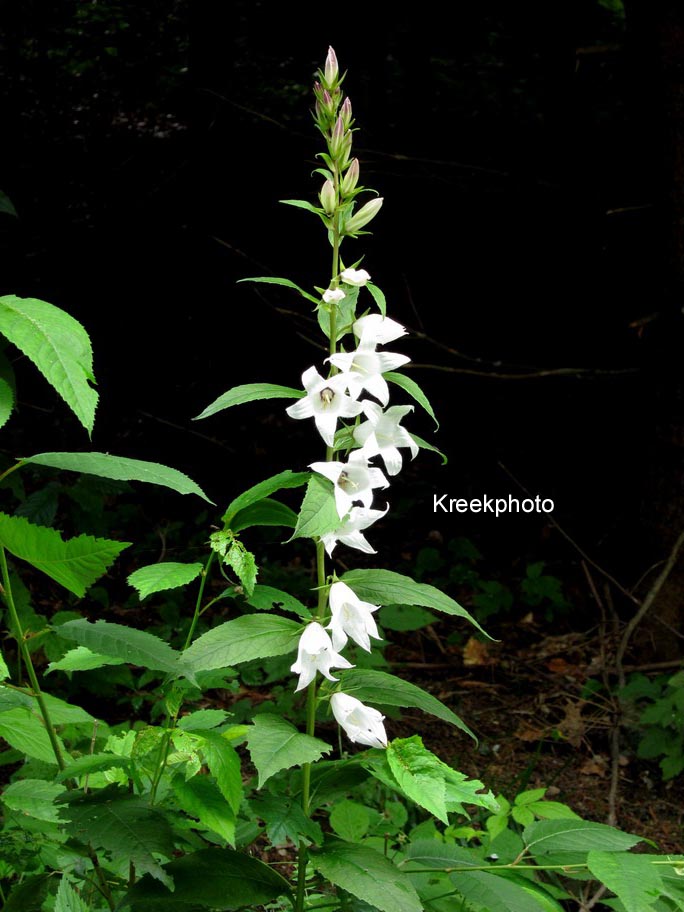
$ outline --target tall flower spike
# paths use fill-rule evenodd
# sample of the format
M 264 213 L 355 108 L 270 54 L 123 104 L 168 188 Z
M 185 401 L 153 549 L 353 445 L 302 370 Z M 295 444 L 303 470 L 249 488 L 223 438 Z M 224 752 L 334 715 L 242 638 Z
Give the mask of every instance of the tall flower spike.
M 349 637 L 367 652 L 371 651 L 370 637 L 381 639 L 374 619 L 372 615 L 380 607 L 359 599 L 351 588 L 343 582 L 338 581 L 332 584 L 329 594 L 329 601 L 332 617 L 327 629 L 331 631 L 332 635 L 333 648 L 337 651 L 343 649 Z
M 409 362 L 410 358 L 401 354 L 389 352 L 375 352 L 375 344 L 361 343 L 356 351 L 331 355 L 327 360 L 344 372 L 346 377 L 349 393 L 356 400 L 364 389 L 386 406 L 389 401 L 389 387 L 382 374 L 402 366 Z
M 333 446 L 338 418 L 358 416 L 363 410 L 362 405 L 345 394 L 347 383 L 345 377 L 341 374 L 325 379 L 321 377 L 315 367 L 311 367 L 302 376 L 302 382 L 307 395 L 286 409 L 287 414 L 294 419 L 314 418 L 318 430 L 327 446 Z
M 337 529 L 322 535 L 321 537 L 328 555 L 332 557 L 332 553 L 338 542 L 367 554 L 375 554 L 376 552 L 362 533 L 387 513 L 389 509 L 389 505 L 383 510 L 367 509 L 363 507 L 352 507 L 349 516 L 345 518 Z
M 305 688 L 314 680 L 317 669 L 325 677 L 333 682 L 339 680 L 330 673 L 330 668 L 350 668 L 354 666 L 335 651 L 330 637 L 322 625 L 316 622 L 310 622 L 304 630 L 299 640 L 297 660 L 291 667 L 291 671 L 299 675 L 299 681 L 295 693 Z
M 360 501 L 364 507 L 370 508 L 373 497 L 373 488 L 387 488 L 389 483 L 380 469 L 368 466 L 368 459 L 357 449 L 351 453 L 347 463 L 337 462 L 317 462 L 310 465 L 313 470 L 327 478 L 333 482 L 337 510 L 340 518 L 345 517 L 356 501 Z
M 367 706 L 357 699 L 347 694 L 336 692 L 331 696 L 330 701 L 333 714 L 337 722 L 343 729 L 352 742 L 382 749 L 387 747 L 387 735 L 383 724 L 384 716 L 376 709 Z
M 418 455 L 419 448 L 411 436 L 399 423 L 404 416 L 414 410 L 412 406 L 392 406 L 384 411 L 374 403 L 366 400 L 363 407 L 368 419 L 353 430 L 354 440 L 362 446 L 361 451 L 369 459 L 379 455 L 383 460 L 389 476 L 397 475 L 402 466 L 402 457 L 398 447 L 409 447 L 413 458 Z

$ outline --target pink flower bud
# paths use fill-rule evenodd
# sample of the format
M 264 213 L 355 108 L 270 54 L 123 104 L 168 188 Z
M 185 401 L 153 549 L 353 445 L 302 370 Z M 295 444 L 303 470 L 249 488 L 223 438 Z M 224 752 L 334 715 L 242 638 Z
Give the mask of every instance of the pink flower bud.
M 340 191 L 343 198 L 347 197 L 352 193 L 356 186 L 359 178 L 359 164 L 358 159 L 354 158 L 352 161 L 341 182 Z
M 329 178 L 324 183 L 319 195 L 320 201 L 327 216 L 333 216 L 336 206 L 336 196 L 334 184 Z
M 346 222 L 344 229 L 345 234 L 351 234 L 361 229 L 375 217 L 382 206 L 383 202 L 383 198 L 377 198 L 367 203 Z
M 332 87 L 335 83 L 339 74 L 339 68 L 337 58 L 334 50 L 330 45 L 325 63 L 324 72 L 324 76 L 327 87 Z
M 333 158 L 339 159 L 342 152 L 345 146 L 346 136 L 344 123 L 342 117 L 339 116 L 333 129 L 330 144 L 330 152 Z
M 340 114 L 347 129 L 351 126 L 352 122 L 352 108 L 351 103 L 349 97 L 346 97 L 340 109 Z

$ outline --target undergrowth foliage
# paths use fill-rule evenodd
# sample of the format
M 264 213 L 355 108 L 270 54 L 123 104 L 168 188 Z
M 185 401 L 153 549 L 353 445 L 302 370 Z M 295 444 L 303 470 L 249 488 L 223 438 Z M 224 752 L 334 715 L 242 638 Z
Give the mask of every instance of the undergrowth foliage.
M 7 773 L 1 799 L 0 890 L 6 912 L 151 912 L 155 910 L 316 909 L 394 912 L 544 912 L 601 907 L 637 912 L 684 909 L 684 859 L 630 852 L 640 837 L 581 819 L 566 805 L 544 799 L 544 788 L 524 792 L 507 801 L 449 766 L 424 746 L 419 734 L 393 739 L 389 711 L 415 708 L 471 735 L 466 723 L 432 694 L 368 661 L 384 642 L 375 614 L 381 606 L 418 606 L 480 626 L 459 604 L 432 586 L 387 569 L 349 569 L 339 578 L 330 562 L 337 548 L 373 555 L 379 520 L 390 510 L 391 484 L 406 459 L 432 447 L 409 429 L 415 404 L 435 418 L 421 387 L 400 371 L 409 358 L 390 349 L 406 332 L 387 312 L 385 297 L 357 258 L 342 260 L 342 243 L 360 237 L 383 203 L 360 183 L 360 163 L 351 153 L 355 119 L 332 48 L 316 81 L 314 119 L 323 140 L 318 202 L 284 201 L 314 214 L 323 224 L 332 252 L 330 274 L 312 294 L 283 277 L 250 279 L 289 287 L 315 308 L 329 356 L 302 372 L 302 390 L 256 381 L 228 390 L 202 412 L 200 419 L 257 399 L 284 399 L 290 419 L 310 422 L 315 445 L 296 470 L 287 469 L 234 497 L 211 534 L 204 562 L 161 562 L 138 568 L 128 578 L 141 600 L 184 591 L 195 606 L 182 643 L 122 624 L 81 617 L 93 613 L 93 586 L 129 543 L 83 534 L 67 540 L 50 522 L 38 497 L 26 498 L 16 480 L 27 467 L 51 480 L 55 471 L 77 472 L 111 482 L 151 483 L 209 500 L 191 479 L 168 467 L 110 454 L 45 452 L 12 463 L 2 476 L 7 512 L 0 514 L 0 562 L 7 638 L 0 656 L 0 736 L 7 744 L 0 761 Z M 0 299 L 0 332 L 37 366 L 90 433 L 96 404 L 89 337 L 81 325 L 50 303 L 7 296 Z M 260 524 L 290 529 L 291 538 L 310 541 L 315 574 L 303 598 L 260 581 L 257 559 L 242 538 Z M 43 689 L 42 679 L 71 681 L 103 668 L 112 687 L 130 687 L 132 706 L 142 693 L 155 693 L 151 717 L 114 725 Z M 291 697 L 248 707 L 239 717 L 223 709 L 216 690 L 235 691 L 256 661 Z M 26 563 L 49 577 L 72 598 L 49 618 L 35 611 L 19 570 Z M 0 418 L 4 424 L 13 412 L 15 382 L 9 357 L 0 359 Z M 304 492 L 298 513 L 285 503 L 298 491 Z M 211 626 L 217 602 L 230 619 Z

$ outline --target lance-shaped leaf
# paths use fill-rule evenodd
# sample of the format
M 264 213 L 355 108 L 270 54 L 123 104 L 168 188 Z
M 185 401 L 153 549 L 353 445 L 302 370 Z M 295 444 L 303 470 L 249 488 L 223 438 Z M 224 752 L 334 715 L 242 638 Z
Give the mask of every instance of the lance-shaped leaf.
M 264 499 L 238 512 L 231 522 L 231 530 L 236 533 L 254 526 L 278 526 L 294 528 L 297 521 L 297 514 L 291 509 L 278 501 L 271 498 Z
M 71 779 L 76 779 L 87 774 L 113 769 L 124 769 L 128 772 L 134 766 L 134 761 L 128 757 L 119 756 L 114 754 L 102 753 L 104 754 L 86 754 L 72 761 L 69 761 L 69 765 L 58 773 L 55 778 L 58 783 Z
M 57 762 L 49 736 L 42 722 L 26 707 L 20 706 L 0 713 L 0 736 L 12 747 L 26 755 L 49 764 L 56 764 Z M 62 753 L 66 753 L 60 741 Z
M 547 819 L 537 821 L 525 828 L 523 838 L 526 846 L 537 859 L 550 855 L 555 856 L 560 853 L 584 853 L 594 850 L 606 852 L 619 852 L 627 850 L 642 840 L 634 834 L 626 833 L 608 825 L 589 821 L 573 819 Z
M 424 449 L 436 453 L 442 459 L 442 465 L 446 465 L 448 462 L 447 456 L 438 448 L 426 441 L 421 437 L 414 433 L 410 433 L 409 435 L 420 449 Z
M 234 812 L 224 799 L 216 784 L 205 776 L 196 776 L 186 782 L 183 775 L 175 775 L 172 785 L 177 802 L 185 813 L 197 819 L 202 827 L 211 830 L 231 845 L 235 846 L 235 830 L 236 820 Z
M 290 540 L 302 537 L 312 538 L 319 537 L 340 527 L 341 522 L 335 501 L 334 490 L 332 483 L 318 474 L 314 474 L 309 481 L 297 520 L 297 524 Z
M 562 912 L 562 907 L 545 892 L 539 891 L 534 884 L 526 884 L 522 877 L 516 882 L 506 877 L 484 871 L 467 871 L 452 874 L 450 878 L 459 893 L 477 909 L 485 909 L 489 912 Z
M 157 592 L 181 587 L 191 582 L 201 574 L 204 566 L 200 563 L 162 562 L 140 568 L 128 576 L 128 583 L 137 590 L 141 600 Z
M 406 392 L 422 407 L 432 419 L 437 427 L 439 427 L 439 423 L 436 418 L 434 411 L 429 401 L 419 385 L 411 378 L 399 372 L 386 372 L 384 375 L 387 380 L 402 388 Z
M 57 670 L 68 672 L 90 670 L 109 665 L 117 665 L 124 664 L 125 659 L 102 655 L 93 652 L 85 646 L 77 646 L 70 650 L 59 660 L 49 663 L 45 675 Z
M 226 667 L 260 658 L 283 655 L 296 649 L 302 630 L 301 623 L 274 615 L 248 615 L 224 623 L 202 635 L 183 653 L 181 664 L 183 670 L 195 673 Z
M 246 603 L 260 611 L 284 611 L 294 613 L 305 619 L 311 618 L 311 611 L 300 601 L 288 593 L 273 587 L 265 585 L 257 585 Z
M 60 625 L 54 629 L 60 637 L 75 641 L 96 653 L 122 659 L 128 663 L 154 670 L 176 673 L 180 670 L 178 662 L 179 654 L 163 640 L 147 632 L 102 620 L 92 623 L 83 618 Z
M 0 544 L 16 557 L 26 561 L 52 578 L 79 597 L 83 597 L 87 589 L 104 574 L 114 560 L 130 543 L 120 542 L 83 535 L 67 540 L 63 539 L 57 530 L 32 524 L 22 517 L 11 517 L 0 512 Z
M 23 779 L 15 782 L 5 787 L 2 793 L 2 802 L 9 809 L 36 819 L 45 821 L 58 822 L 63 808 L 56 806 L 53 801 L 65 791 L 64 786 L 37 779 Z
M 238 518 L 240 513 L 252 505 L 264 500 L 274 493 L 283 489 L 299 487 L 307 483 L 311 476 L 311 472 L 293 472 L 288 469 L 249 488 L 232 501 L 225 512 L 222 518 L 225 525 L 236 531 L 233 527 L 233 521 Z
M 93 427 L 98 394 L 89 384 L 94 381 L 92 348 L 88 334 L 80 323 L 64 311 L 44 301 L 10 295 L 0 297 L 0 332 L 26 356 L 30 359 L 71 409 L 90 435 Z
M 211 416 L 221 411 L 234 406 L 254 401 L 272 399 L 299 399 L 306 395 L 305 391 L 279 385 L 266 383 L 252 383 L 238 386 L 232 388 L 220 396 L 200 413 L 194 420 L 200 420 Z
M 325 753 L 329 753 L 331 749 L 330 745 L 319 739 L 299 732 L 295 727 L 278 715 L 266 713 L 255 716 L 247 741 L 252 761 L 259 774 L 258 788 L 262 787 L 265 782 L 278 771 L 318 760 Z
M 589 869 L 595 877 L 616 894 L 627 912 L 642 912 L 650 907 L 653 902 L 663 895 L 663 883 L 657 868 L 648 857 L 631 853 L 595 851 L 589 851 L 587 861 Z
M 82 453 L 60 452 L 49 452 L 35 455 L 21 460 L 21 464 L 32 464 L 93 475 L 115 480 L 144 482 L 170 488 L 180 494 L 195 494 L 209 503 L 213 503 L 196 483 L 182 472 L 161 464 L 96 452 Z
M 317 304 L 320 299 L 308 293 L 295 283 L 289 279 L 277 277 L 249 277 L 238 280 L 238 283 L 249 282 L 280 285 L 295 290 L 302 296 L 313 303 Z M 287 202 L 294 205 L 298 202 L 304 203 L 304 201 L 280 201 Z M 318 211 L 309 204 L 304 204 L 306 208 L 311 207 L 313 211 Z
M 383 291 L 379 287 L 369 281 L 365 286 L 375 301 L 383 317 L 386 316 L 386 298 Z
M 198 741 L 205 763 L 214 777 L 221 794 L 232 810 L 234 815 L 238 813 L 244 793 L 240 767 L 240 759 L 236 751 L 223 735 L 215 732 L 205 731 L 198 736 Z
M 67 877 L 63 875 L 55 899 L 54 912 L 90 912 L 89 906 L 76 891 L 66 878 Z

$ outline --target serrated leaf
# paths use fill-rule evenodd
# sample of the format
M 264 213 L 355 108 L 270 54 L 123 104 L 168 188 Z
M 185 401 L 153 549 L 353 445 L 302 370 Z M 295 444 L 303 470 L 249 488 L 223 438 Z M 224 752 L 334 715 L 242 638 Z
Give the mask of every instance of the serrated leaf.
M 370 815 L 367 807 L 351 800 L 343 800 L 335 804 L 329 818 L 330 825 L 336 834 L 345 841 L 353 843 L 362 841 L 363 837 L 367 834 L 370 827 Z
M 297 520 L 297 514 L 290 508 L 276 500 L 269 498 L 264 499 L 238 512 L 231 522 L 230 529 L 235 533 L 254 526 L 278 526 L 290 528 L 294 528 Z
M 353 669 L 339 671 L 340 683 L 338 689 L 361 700 L 388 706 L 419 708 L 423 711 L 454 725 L 474 738 L 473 733 L 456 714 L 435 697 L 419 687 L 392 674 L 371 669 L 351 668 Z
M 183 731 L 196 732 L 203 732 L 208 731 L 222 724 L 230 717 L 226 711 L 217 709 L 201 709 L 180 717 L 177 723 L 177 727 Z
M 22 706 L 0 713 L 0 736 L 12 747 L 26 755 L 49 764 L 57 763 L 49 737 L 42 723 L 28 708 Z
M 247 600 L 247 604 L 261 611 L 285 611 L 294 613 L 308 620 L 312 615 L 308 608 L 292 595 L 276 588 L 261 584 L 256 586 L 253 593 Z
M 491 639 L 472 616 L 454 600 L 431 585 L 416 582 L 410 578 L 392 571 L 379 569 L 369 570 L 356 569 L 343 574 L 342 580 L 349 585 L 360 599 L 374 604 L 385 605 L 401 604 L 416 605 L 434 609 L 450 615 L 464 618 L 486 636 Z
M 58 889 L 55 900 L 54 912 L 90 912 L 90 907 L 81 897 L 67 879 L 63 875 Z
M 247 738 L 247 742 L 252 761 L 258 772 L 258 788 L 262 787 L 265 782 L 278 771 L 318 760 L 325 753 L 330 753 L 331 747 L 326 742 L 308 735 L 302 734 L 291 724 L 279 716 L 269 713 L 265 713 L 256 716 Z
M 386 757 L 390 770 L 403 792 L 417 804 L 427 810 L 443 822 L 448 825 L 448 815 L 446 803 L 446 786 L 444 773 L 439 760 L 430 752 L 424 748 L 421 739 L 417 736 L 407 739 L 397 739 L 388 745 Z
M 337 510 L 332 482 L 315 473 L 309 481 L 298 517 L 296 526 L 290 541 L 300 537 L 315 538 L 339 528 L 341 521 Z
M 51 482 L 42 488 L 35 491 L 26 498 L 14 511 L 14 515 L 23 517 L 32 523 L 41 526 L 53 526 L 58 507 L 61 487 L 57 482 Z
M 379 310 L 383 317 L 386 316 L 386 297 L 379 287 L 372 283 L 367 282 L 366 287 L 377 305 Z
M 474 850 L 465 848 L 449 843 L 443 843 L 435 839 L 419 839 L 411 841 L 404 851 L 404 859 L 402 866 L 409 862 L 432 868 L 445 868 L 468 866 L 468 865 L 481 867 L 483 862 L 480 854 Z
M 232 521 L 246 508 L 261 501 L 276 492 L 283 489 L 299 487 L 307 483 L 311 476 L 311 472 L 293 472 L 289 470 L 285 470 L 249 488 L 232 501 L 225 512 L 222 518 L 225 525 L 232 528 Z
M 31 360 L 66 403 L 90 434 L 93 427 L 98 394 L 89 384 L 94 381 L 91 343 L 87 333 L 81 324 L 67 313 L 49 303 L 36 299 L 25 299 L 10 295 L 0 297 L 0 332 L 27 357 Z
M 627 912 L 644 912 L 663 892 L 663 882 L 656 867 L 645 856 L 629 853 L 593 850 L 588 853 L 587 864 L 592 874 L 618 896 Z
M 41 909 L 47 892 L 49 882 L 53 875 L 49 873 L 23 879 L 21 883 L 15 886 L 2 908 L 2 912 L 36 912 Z
M 489 912 L 547 912 L 548 908 L 535 893 L 529 892 L 522 886 L 501 875 L 480 871 L 467 871 L 451 875 L 451 879 L 459 893 L 477 908 L 485 909 Z
M 301 625 L 295 621 L 273 615 L 249 615 L 229 621 L 209 631 L 201 636 L 183 653 L 182 666 L 193 672 L 205 671 L 226 667 L 260 658 L 283 655 L 296 649 L 301 632 Z
M 337 886 L 382 912 L 422 912 L 423 906 L 409 878 L 386 857 L 368 846 L 351 844 L 331 839 L 322 849 L 310 850 L 310 859 L 313 866 L 322 876 Z
M 286 278 L 272 277 L 249 277 L 238 280 L 238 283 L 249 282 L 278 285 L 288 287 L 297 291 L 301 296 L 315 304 L 319 303 L 319 298 L 315 297 L 304 290 L 294 282 Z
M 192 420 L 201 420 L 233 406 L 255 401 L 273 399 L 300 399 L 306 395 L 305 391 L 274 384 L 262 383 L 251 383 L 242 385 L 232 388 L 220 396 Z
M 433 420 L 438 429 L 439 423 L 437 420 L 432 407 L 429 401 L 419 385 L 409 377 L 404 374 L 397 372 L 387 372 L 382 375 L 389 381 L 400 387 L 412 397 L 426 412 Z
M 83 535 L 66 540 L 54 529 L 33 525 L 21 517 L 12 517 L 0 512 L 0 543 L 16 557 L 28 562 L 78 596 L 83 597 L 87 589 L 104 574 L 114 560 L 130 543 L 120 542 Z
M 143 482 L 169 488 L 180 494 L 195 494 L 209 503 L 213 503 L 196 483 L 182 472 L 162 464 L 95 452 L 82 453 L 60 452 L 48 452 L 35 455 L 21 460 L 22 464 L 33 464 L 68 471 L 72 471 L 114 480 Z
M 323 835 L 320 825 L 304 814 L 300 804 L 295 800 L 281 795 L 273 796 L 265 795 L 249 801 L 250 810 L 265 822 L 268 838 L 273 846 L 285 845 L 288 841 L 297 846 L 302 836 L 316 845 L 323 843 Z
M 14 391 L 8 382 L 4 378 L 0 377 L 0 427 L 4 426 L 9 419 L 14 407 Z
M 54 802 L 65 790 L 64 786 L 37 779 L 23 779 L 6 786 L 2 793 L 2 801 L 8 809 L 42 821 L 59 822 L 62 808 L 55 806 Z
M 240 760 L 238 755 L 233 747 L 223 735 L 212 732 L 203 732 L 200 737 L 200 744 L 205 763 L 214 777 L 221 794 L 232 810 L 235 816 L 238 813 L 244 792 L 241 775 Z
M 179 671 L 178 660 L 179 654 L 166 643 L 157 637 L 147 632 L 100 620 L 94 623 L 81 619 L 64 623 L 55 629 L 59 636 L 80 643 L 95 652 L 121 659 L 130 664 L 171 673 Z
M 173 861 L 164 868 L 168 878 L 174 885 L 173 893 L 146 877 L 133 886 L 125 897 L 131 903 L 133 912 L 166 912 L 171 909 L 180 912 L 192 912 L 198 907 L 219 910 L 236 910 L 246 906 L 264 905 L 282 895 L 290 895 L 291 889 L 287 881 L 267 865 L 249 855 L 225 849 L 207 848 Z
M 130 770 L 133 764 L 130 758 L 107 753 L 88 754 L 73 760 L 69 759 L 67 767 L 59 771 L 55 778 L 57 782 L 63 782 L 70 779 L 77 779 L 82 776 L 111 769 L 121 769 Z
M 214 832 L 231 845 L 235 846 L 235 829 L 236 821 L 235 814 L 224 798 L 214 782 L 210 781 L 207 776 L 196 776 L 186 782 L 184 776 L 176 776 L 173 780 L 172 787 L 179 805 L 186 814 L 197 819 L 202 826 Z
M 10 677 L 9 669 L 0 650 L 0 683 Z
M 138 591 L 140 600 L 144 599 L 150 595 L 157 592 L 181 587 L 193 581 L 202 573 L 203 565 L 199 563 L 161 562 L 138 569 L 128 576 L 128 583 Z
M 249 551 L 245 547 L 239 540 L 233 540 L 224 558 L 224 562 L 231 567 L 239 579 L 247 595 L 252 595 L 255 586 L 258 570 L 254 555 Z
M 535 857 L 562 852 L 576 852 L 585 853 L 592 850 L 615 852 L 625 851 L 641 841 L 641 837 L 623 832 L 605 824 L 581 820 L 539 820 L 526 828 L 523 835 L 524 842 Z
M 79 646 L 70 650 L 59 660 L 49 663 L 45 675 L 57 670 L 68 672 L 90 670 L 110 665 L 118 665 L 126 663 L 124 659 L 98 654 L 93 652 L 85 646 Z

